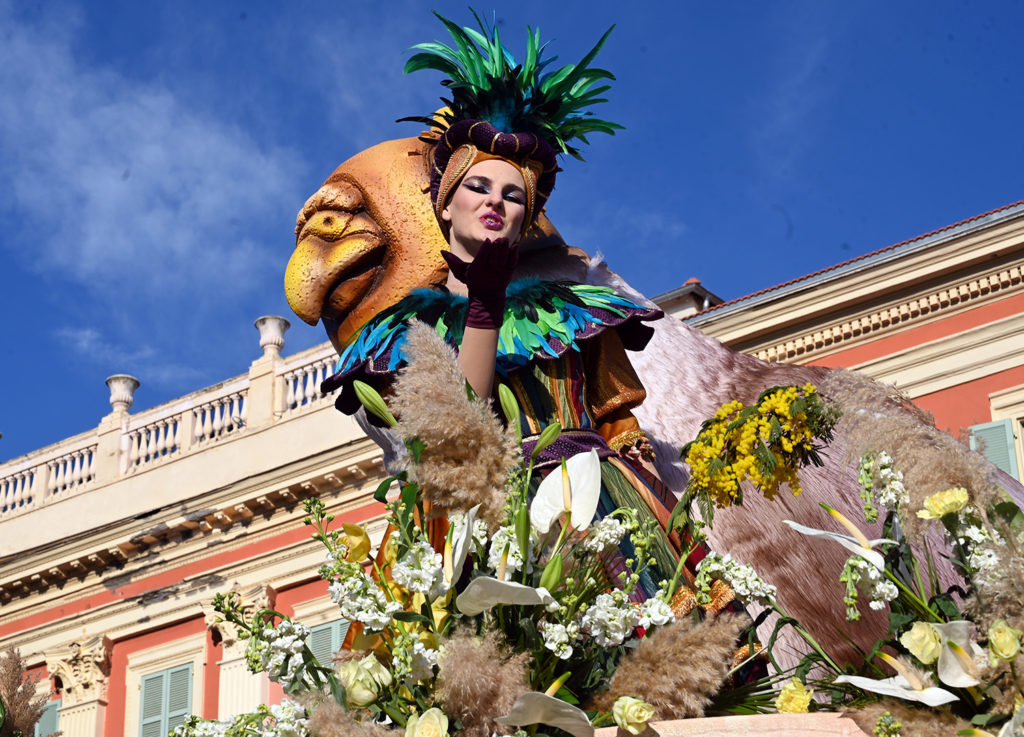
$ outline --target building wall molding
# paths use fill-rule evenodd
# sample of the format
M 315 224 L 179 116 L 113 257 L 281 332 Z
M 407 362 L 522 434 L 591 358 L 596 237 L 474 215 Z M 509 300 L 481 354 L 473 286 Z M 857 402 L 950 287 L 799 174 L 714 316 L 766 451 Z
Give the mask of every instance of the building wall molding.
M 810 331 L 764 347 L 755 348 L 751 352 L 763 360 L 778 362 L 804 361 L 813 360 L 876 339 L 884 329 L 889 334 L 898 330 L 908 329 L 949 314 L 978 306 L 996 298 L 1024 292 L 1024 267 L 1017 265 L 993 271 L 956 285 L 947 286 L 872 310 L 852 318 Z
M 943 390 L 1020 365 L 1024 339 L 1024 315 L 1016 315 L 978 327 L 968 332 L 958 333 L 852 367 L 883 382 L 894 384 L 912 398 Z

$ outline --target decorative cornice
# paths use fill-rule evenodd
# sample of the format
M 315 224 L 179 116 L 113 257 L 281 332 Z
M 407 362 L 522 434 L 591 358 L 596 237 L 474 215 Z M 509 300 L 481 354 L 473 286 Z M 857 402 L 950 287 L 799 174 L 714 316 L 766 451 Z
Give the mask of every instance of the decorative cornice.
M 111 641 L 103 636 L 96 636 L 84 642 L 72 642 L 56 651 L 45 653 L 47 668 L 52 677 L 60 678 L 63 696 L 63 706 L 72 706 L 94 700 L 106 701 L 108 680 L 110 672 L 110 661 Z
M 247 523 L 256 516 L 268 516 L 280 509 L 292 508 L 305 498 L 340 490 L 346 486 L 361 487 L 367 478 L 382 473 L 382 460 L 378 454 L 356 460 L 346 459 L 341 467 L 277 489 L 253 489 L 242 501 L 234 500 L 221 506 L 183 515 L 149 531 L 133 533 L 128 539 L 104 545 L 70 560 L 47 564 L 46 568 L 21 570 L 15 578 L 0 582 L 0 606 L 17 597 L 27 597 L 64 584 L 69 579 L 84 580 L 91 572 L 100 575 L 107 569 L 119 567 L 148 551 L 152 552 L 196 533 L 226 532 L 233 527 Z
M 820 354 L 827 350 L 832 353 L 843 343 L 847 343 L 885 328 L 910 327 L 914 324 L 981 300 L 997 292 L 1010 293 L 1021 290 L 1024 266 L 1014 265 L 975 278 L 961 284 L 942 288 L 865 314 L 849 320 L 809 332 L 757 350 L 754 355 L 766 361 L 785 362 Z

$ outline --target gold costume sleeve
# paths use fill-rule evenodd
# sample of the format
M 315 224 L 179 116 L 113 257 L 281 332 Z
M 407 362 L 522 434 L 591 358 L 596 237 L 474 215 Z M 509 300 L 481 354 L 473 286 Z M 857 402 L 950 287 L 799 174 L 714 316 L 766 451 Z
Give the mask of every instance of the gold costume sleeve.
M 587 380 L 586 399 L 593 416 L 598 425 L 598 430 L 613 450 L 619 451 L 623 448 L 632 446 L 646 437 L 630 410 L 641 404 L 646 397 L 646 392 L 629 360 L 617 331 L 609 328 L 592 339 L 581 344 L 584 368 Z

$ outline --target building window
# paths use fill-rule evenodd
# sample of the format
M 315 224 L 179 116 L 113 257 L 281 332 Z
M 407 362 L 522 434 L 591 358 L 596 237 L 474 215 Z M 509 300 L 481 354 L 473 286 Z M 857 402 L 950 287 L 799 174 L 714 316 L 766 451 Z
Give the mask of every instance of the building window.
M 59 727 L 59 714 L 58 710 L 62 703 L 60 699 L 56 699 L 48 702 L 35 728 L 35 737 L 46 737 L 58 731 Z
M 145 676 L 141 680 L 140 737 L 165 737 L 168 733 L 186 720 L 191 713 L 192 707 L 192 662 Z
M 307 642 L 311 651 L 321 665 L 331 667 L 333 654 L 340 649 L 347 634 L 349 624 L 348 620 L 339 619 L 334 621 L 312 627 Z
M 1008 418 L 971 427 L 970 446 L 972 450 L 980 450 L 987 459 L 999 468 L 1017 480 L 1021 480 L 1020 466 L 1018 462 L 1017 439 L 1021 426 L 1020 420 Z

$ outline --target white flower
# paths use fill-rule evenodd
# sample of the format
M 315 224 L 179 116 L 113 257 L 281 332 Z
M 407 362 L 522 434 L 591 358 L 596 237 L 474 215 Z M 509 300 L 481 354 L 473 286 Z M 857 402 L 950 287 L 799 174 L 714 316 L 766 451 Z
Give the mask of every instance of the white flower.
M 480 547 L 486 547 L 488 540 L 487 526 L 484 520 L 474 518 L 472 528 L 472 538 Z M 454 536 L 457 540 L 461 536 L 466 523 L 466 514 L 461 512 L 453 512 L 449 517 L 449 521 L 455 529 Z
M 997 569 L 999 564 L 999 559 L 995 551 L 990 548 L 984 548 L 982 549 L 975 549 L 968 557 L 968 565 L 979 574 L 983 574 L 989 579 L 998 577 L 999 573 Z
M 834 680 L 835 683 L 847 683 L 871 692 L 919 702 L 933 707 L 956 701 L 958 697 L 950 692 L 937 687 L 928 687 L 914 688 L 904 677 L 899 675 L 889 678 L 877 680 L 858 676 L 841 675 Z
M 545 587 L 537 587 L 536 592 L 541 599 L 547 601 L 546 607 L 546 611 L 553 613 L 558 611 L 560 609 L 560 605 Z
M 350 620 L 362 622 L 368 631 L 379 631 L 388 626 L 394 615 L 404 609 L 400 603 L 388 601 L 384 593 L 357 565 L 345 577 L 330 584 L 328 590 L 330 598 L 338 604 L 343 617 Z
M 862 458 L 859 467 L 858 479 L 863 489 L 861 496 L 865 501 L 865 512 L 869 521 L 874 521 L 878 516 L 871 503 L 872 498 L 885 509 L 897 511 L 908 503 L 909 496 L 903 483 L 903 473 L 895 469 L 892 457 L 885 450 L 875 454 L 870 452 Z
M 808 536 L 825 538 L 833 540 L 870 563 L 880 570 L 884 569 L 884 556 L 872 548 L 883 543 L 896 543 L 892 540 L 885 539 L 868 540 L 864 534 L 849 520 L 835 509 L 822 504 L 832 516 L 851 532 L 851 535 L 844 535 L 837 533 L 808 527 L 790 520 L 783 520 L 786 524 L 796 531 Z
M 308 737 L 309 733 L 308 727 L 309 721 L 306 715 L 305 708 L 286 699 L 278 705 L 271 705 L 270 709 L 275 721 L 273 735 L 277 737 Z
M 413 646 L 412 651 L 412 662 L 411 671 L 407 678 L 407 682 L 416 682 L 425 681 L 433 678 L 434 673 L 433 668 L 437 665 L 438 651 L 434 649 L 428 648 L 421 642 L 417 641 Z
M 438 553 L 427 543 L 423 541 L 416 541 L 403 558 L 392 567 L 392 571 L 395 582 L 411 591 L 426 594 L 443 582 L 442 556 Z
M 198 720 L 194 722 L 190 720 L 176 727 L 172 733 L 172 737 L 225 737 L 228 729 L 232 726 L 232 722 L 228 721 L 210 721 Z
M 614 517 L 605 517 L 599 521 L 591 528 L 584 544 L 585 549 L 593 553 L 602 553 L 619 545 L 626 532 L 626 526 L 618 519 Z
M 587 715 L 579 708 L 557 698 L 540 692 L 529 692 L 519 696 L 508 714 L 495 719 L 497 723 L 518 726 L 537 724 L 544 724 L 556 727 L 576 737 L 593 737 L 594 729 Z
M 512 573 L 522 569 L 524 562 L 524 554 L 519 547 L 514 529 L 510 526 L 500 527 L 493 535 L 488 553 L 488 559 L 487 564 L 490 569 L 496 571 L 500 569 L 502 557 L 507 547 L 508 551 L 505 567 L 505 575 L 508 579 Z M 533 545 L 533 534 L 531 534 L 531 552 Z
M 639 622 L 639 615 L 636 610 L 626 599 L 620 590 L 611 594 L 605 593 L 599 594 L 594 603 L 584 614 L 581 621 L 584 630 L 588 631 L 599 646 L 606 647 L 620 645 L 633 631 Z
M 853 585 L 860 585 L 868 590 L 870 599 L 869 607 L 874 610 L 881 610 L 885 608 L 888 602 L 898 597 L 898 590 L 895 584 L 884 576 L 883 572 L 869 563 L 859 556 L 851 556 L 844 567 L 844 576 L 849 577 L 849 583 Z M 845 580 L 841 577 L 841 581 Z
M 286 687 L 290 687 L 301 678 L 301 672 L 304 662 L 302 656 L 305 645 L 305 640 L 311 630 L 300 623 L 284 620 L 275 627 L 267 626 L 261 629 L 250 640 L 247 651 L 250 670 L 266 672 L 270 681 L 282 683 Z
M 456 600 L 456 607 L 466 616 L 474 616 L 499 604 L 538 605 L 549 607 L 555 601 L 548 591 L 542 587 L 534 588 L 513 582 L 487 577 L 479 577 L 472 580 L 458 596 Z
M 661 626 L 673 621 L 675 617 L 670 606 L 660 598 L 655 597 L 645 601 L 641 604 L 640 611 L 639 625 L 646 629 L 654 625 Z
M 775 599 L 777 592 L 776 587 L 763 581 L 757 574 L 752 566 L 733 560 L 729 554 L 723 555 L 711 552 L 697 565 L 697 576 L 695 580 L 699 598 L 703 601 L 708 600 L 712 580 L 717 577 L 728 584 L 739 599 L 746 603 L 763 603 L 768 604 Z
M 566 511 L 570 511 L 572 528 L 584 531 L 594 519 L 600 494 L 601 482 L 600 461 L 595 449 L 585 453 L 579 453 L 564 461 L 561 474 L 553 471 L 542 481 L 530 506 L 530 522 L 542 534 L 546 534 L 554 521 Z
M 568 625 L 553 623 L 541 622 L 541 631 L 545 647 L 561 659 L 569 659 L 573 652 L 572 644 L 577 638 L 579 634 L 579 626 L 573 622 Z

